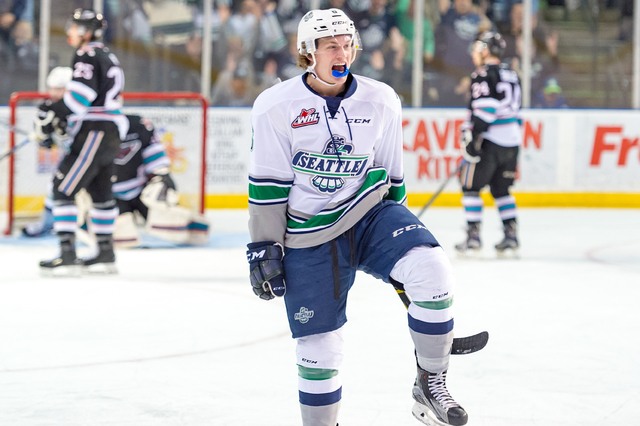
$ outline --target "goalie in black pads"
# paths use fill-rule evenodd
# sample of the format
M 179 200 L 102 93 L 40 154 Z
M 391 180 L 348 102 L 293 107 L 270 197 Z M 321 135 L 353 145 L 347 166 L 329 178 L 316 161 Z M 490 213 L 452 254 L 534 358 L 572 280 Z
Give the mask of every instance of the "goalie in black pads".
M 522 142 L 522 134 L 520 113 L 521 99 L 521 88 L 518 74 L 500 61 L 506 45 L 505 41 L 499 33 L 491 32 L 482 32 L 472 46 L 471 53 L 473 61 L 477 68 L 471 75 L 469 117 L 462 129 L 461 138 L 462 153 L 464 160 L 460 173 L 460 177 L 463 195 L 462 202 L 467 223 L 467 239 L 454 247 L 458 252 L 466 254 L 480 252 L 482 245 L 480 235 L 480 229 L 482 220 L 483 202 L 479 192 L 488 185 L 495 202 L 504 230 L 504 239 L 494 246 L 498 253 L 515 252 L 519 246 L 517 234 L 517 215 L 515 197 L 509 193 L 516 175 L 519 148 Z
M 140 242 L 138 227 L 139 220 L 145 223 L 146 231 L 150 234 L 175 243 L 188 244 L 205 244 L 208 240 L 208 222 L 205 217 L 184 207 L 179 206 L 179 198 L 174 181 L 170 174 L 170 160 L 163 145 L 157 138 L 153 124 L 149 119 L 134 115 L 127 115 L 129 130 L 120 147 L 120 151 L 115 160 L 116 172 L 116 181 L 112 187 L 120 213 L 116 220 L 114 238 L 117 247 L 136 247 Z

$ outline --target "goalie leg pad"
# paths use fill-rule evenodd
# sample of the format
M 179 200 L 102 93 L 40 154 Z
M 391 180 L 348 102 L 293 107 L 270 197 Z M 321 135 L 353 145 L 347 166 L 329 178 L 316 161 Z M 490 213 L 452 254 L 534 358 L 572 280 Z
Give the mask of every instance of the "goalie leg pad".
M 196 245 L 206 245 L 209 241 L 209 230 L 210 228 L 208 219 L 204 216 L 196 213 L 192 213 L 190 221 L 188 225 L 189 237 L 189 244 Z
M 198 245 L 207 244 L 209 237 L 209 225 L 208 221 L 204 216 L 196 214 L 186 208 L 178 206 L 166 207 L 162 207 L 156 206 L 149 209 L 146 226 L 146 231 L 151 235 L 173 242 L 181 244 Z
M 140 242 L 140 238 L 137 225 L 136 224 L 135 217 L 133 212 L 128 212 L 121 214 L 116 218 L 114 234 L 114 244 L 116 248 L 128 248 L 137 247 Z

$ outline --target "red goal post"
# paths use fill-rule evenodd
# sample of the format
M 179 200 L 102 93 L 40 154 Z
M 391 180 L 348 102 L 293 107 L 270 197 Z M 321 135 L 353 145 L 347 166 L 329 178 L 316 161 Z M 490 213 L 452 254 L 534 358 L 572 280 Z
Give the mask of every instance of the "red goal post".
M 172 162 L 172 173 L 180 195 L 180 204 L 203 213 L 205 208 L 207 157 L 207 127 L 208 101 L 201 94 L 192 92 L 124 92 L 124 112 L 140 115 L 151 120 Z M 5 235 L 9 235 L 13 232 L 17 222 L 34 219 L 41 213 L 50 182 L 61 153 L 56 148 L 49 150 L 39 147 L 34 143 L 28 143 L 0 162 L 0 210 L 0 214 L 6 218 L 0 221 Z M 47 94 L 39 92 L 15 92 L 10 96 L 9 109 L 8 141 L 7 152 L 11 150 L 27 138 L 39 103 L 47 98 Z

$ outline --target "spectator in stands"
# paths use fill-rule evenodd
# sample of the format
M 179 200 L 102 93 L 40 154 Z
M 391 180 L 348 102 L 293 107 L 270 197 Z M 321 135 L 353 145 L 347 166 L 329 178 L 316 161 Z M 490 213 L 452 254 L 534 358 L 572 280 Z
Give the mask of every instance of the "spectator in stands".
M 559 68 L 558 49 L 558 33 L 542 25 L 536 15 L 532 15 L 532 29 L 531 64 L 531 94 L 541 93 L 546 80 L 557 74 Z M 511 5 L 510 18 L 510 29 L 503 35 L 506 42 L 506 48 L 504 56 L 504 61 L 509 63 L 513 69 L 520 73 L 522 69 L 521 58 L 523 46 L 523 35 L 522 37 L 524 7 L 521 0 L 517 0 Z
M 283 62 L 279 63 L 278 70 L 278 75 L 282 80 L 286 80 L 290 78 L 296 77 L 302 74 L 303 70 L 297 65 L 296 61 L 298 56 L 298 52 L 296 43 L 297 37 L 297 26 L 295 31 L 287 34 L 288 44 L 288 54 Z
M 388 11 L 388 0 L 371 0 L 369 8 L 365 11 L 357 12 L 350 16 L 359 32 L 361 42 L 365 47 L 352 67 L 352 73 L 359 74 L 393 85 L 395 76 L 402 73 L 405 50 L 402 40 L 402 36 L 395 23 L 395 17 Z
M 554 75 L 556 75 L 559 67 L 557 57 L 553 58 L 545 55 L 540 55 L 537 49 L 537 44 L 533 40 L 530 47 L 531 68 L 530 66 L 531 80 L 531 84 L 530 93 L 534 94 L 541 93 L 544 87 L 545 82 Z M 509 65 L 522 76 L 522 56 L 524 41 L 524 37 L 520 36 L 515 39 L 515 56 L 509 58 L 505 58 L 505 62 Z
M 232 14 L 231 4 L 232 0 L 214 0 L 211 21 L 211 26 L 212 58 L 211 65 L 212 71 L 215 75 L 224 69 L 227 53 L 227 43 L 226 36 L 229 29 L 228 22 Z M 188 57 L 189 67 L 199 73 L 201 67 L 202 39 L 204 19 L 202 4 L 198 5 L 192 5 L 192 18 L 194 25 L 194 29 L 186 43 L 185 48 Z
M 12 31 L 19 19 L 27 9 L 28 2 L 33 0 L 0 0 L 0 43 L 7 45 L 11 44 Z
M 35 90 L 37 86 L 38 54 L 38 44 L 33 38 L 33 28 L 34 0 L 0 0 L 0 76 L 0 95 L 5 101 L 10 93 L 17 90 Z
M 404 48 L 403 61 L 403 72 L 399 74 L 400 78 L 399 81 L 392 81 L 392 85 L 399 93 L 403 97 L 408 97 L 411 91 L 411 80 L 412 66 L 414 59 L 413 47 L 414 35 L 414 10 L 415 0 L 397 0 L 395 8 L 395 16 L 396 24 L 403 39 Z M 425 2 L 425 18 L 423 21 L 423 50 L 422 61 L 425 68 L 433 60 L 435 48 L 434 29 L 433 21 L 429 17 L 432 10 L 432 2 Z M 365 46 L 365 50 L 369 48 Z
M 620 4 L 619 32 L 618 37 L 620 41 L 627 41 L 632 38 L 633 28 L 633 14 L 634 0 L 619 0 Z
M 537 54 L 548 57 L 557 63 L 558 51 L 558 33 L 547 26 L 538 19 L 538 16 L 535 12 L 532 16 L 531 26 L 532 28 L 532 38 L 535 44 Z M 510 14 L 509 27 L 503 33 L 507 46 L 505 53 L 505 57 L 510 57 L 515 56 L 516 43 L 516 39 L 522 35 L 524 15 L 524 5 L 521 0 L 514 0 L 510 10 Z
M 236 63 L 232 55 L 228 61 L 226 69 L 219 74 L 212 91 L 211 101 L 211 105 L 216 106 L 247 107 L 252 105 L 259 92 L 259 90 L 255 83 L 255 75 L 250 61 L 245 58 Z
M 343 0 L 325 0 L 321 2 L 321 6 L 318 6 L 322 9 L 334 8 L 342 10 L 346 15 L 350 17 L 354 15 L 356 11 L 352 7 L 353 1 Z
M 522 0 L 481 0 L 481 4 L 484 2 L 486 6 L 485 14 L 502 34 L 509 31 L 511 20 L 511 11 L 514 4 L 522 3 Z M 539 12 L 539 0 L 531 0 L 532 12 L 536 16 Z M 547 0 L 548 5 L 557 0 Z
M 127 40 L 133 40 L 147 44 L 152 43 L 152 32 L 151 25 L 149 21 L 149 17 L 143 6 L 143 0 L 131 0 L 123 3 L 122 18 L 121 22 Z
M 277 3 L 271 0 L 258 0 L 256 10 L 259 28 L 258 31 L 258 40 L 254 57 L 254 67 L 256 70 L 264 68 L 268 59 L 276 59 L 276 63 L 287 61 L 288 51 L 287 47 L 288 41 L 276 12 Z
M 470 48 L 478 33 L 492 29 L 493 25 L 489 20 L 478 8 L 473 5 L 472 0 L 453 0 L 450 8 L 442 15 L 440 23 L 436 29 L 435 36 L 435 55 L 432 68 L 437 72 L 438 104 L 442 106 L 466 106 L 470 81 L 468 77 L 475 67 L 469 54 Z
M 257 46 L 259 38 L 259 25 L 260 7 L 256 0 L 242 0 L 234 10 L 229 18 L 227 25 L 227 37 L 238 37 L 242 39 L 243 52 L 243 56 L 252 58 Z
M 546 81 L 544 88 L 537 95 L 533 106 L 536 108 L 569 108 L 565 98 L 562 94 L 562 89 L 555 78 L 551 78 Z
M 257 78 L 256 79 L 258 87 L 257 90 L 258 94 L 263 90 L 276 84 L 282 80 L 280 76 L 278 75 L 279 67 L 278 59 L 274 56 L 271 56 L 266 59 L 262 68 L 257 74 Z

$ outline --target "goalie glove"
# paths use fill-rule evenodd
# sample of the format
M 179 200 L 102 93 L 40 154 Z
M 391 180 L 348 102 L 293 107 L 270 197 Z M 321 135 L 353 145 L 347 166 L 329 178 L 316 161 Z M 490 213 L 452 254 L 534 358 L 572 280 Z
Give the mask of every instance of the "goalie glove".
M 48 148 L 50 148 L 54 145 L 50 135 L 54 132 L 53 121 L 55 118 L 55 112 L 50 109 L 43 109 L 44 104 L 39 107 L 37 119 L 34 119 L 33 131 L 30 135 L 30 138 L 41 146 Z
M 280 244 L 272 241 L 248 243 L 248 249 L 246 253 L 250 268 L 250 282 L 254 293 L 263 300 L 270 300 L 276 297 L 282 297 L 286 293 L 286 289 L 284 277 L 284 270 L 282 261 L 283 257 L 283 249 Z
M 168 174 L 153 175 L 147 183 L 140 196 L 140 198 L 145 205 L 150 208 L 160 206 L 176 206 L 178 203 L 179 197 L 176 190 L 176 186 L 171 176 Z
M 56 143 L 56 141 L 63 140 L 66 138 L 66 121 L 64 118 L 60 118 L 50 101 L 44 101 L 38 108 L 38 115 L 34 122 L 33 131 L 30 135 L 30 139 L 35 141 L 41 146 L 48 149 L 52 148 Z
M 474 138 L 471 129 L 466 129 L 461 132 L 461 145 L 462 157 L 469 163 L 475 164 L 479 162 L 481 158 L 482 148 L 482 143 L 483 141 L 482 136 L 478 135 L 478 136 Z

